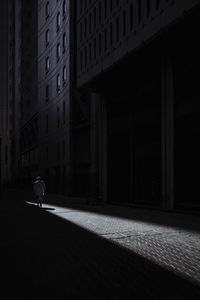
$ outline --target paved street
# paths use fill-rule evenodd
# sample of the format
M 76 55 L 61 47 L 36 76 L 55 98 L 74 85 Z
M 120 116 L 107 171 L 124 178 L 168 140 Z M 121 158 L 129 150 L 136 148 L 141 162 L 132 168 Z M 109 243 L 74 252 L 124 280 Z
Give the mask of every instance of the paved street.
M 175 215 L 171 215 L 164 213 L 147 211 L 135 209 L 131 209 L 131 214 L 127 213 L 129 218 L 132 214 L 132 218 L 127 220 L 126 217 L 118 217 L 118 212 L 123 211 L 125 215 L 128 208 L 108 206 L 99 207 L 92 211 L 82 211 L 81 208 L 77 209 L 48 205 L 44 206 L 51 209 L 50 212 L 55 215 L 71 222 L 102 237 L 114 242 L 152 261 L 178 274 L 183 277 L 200 285 L 200 231 L 197 232 L 199 217 L 194 217 L 189 219 L 185 216 Z M 192 221 L 189 226 L 193 226 L 193 230 L 188 230 L 188 228 L 181 228 L 183 224 L 187 225 L 188 220 Z M 110 216 L 108 211 L 116 212 L 116 216 Z M 149 216 L 152 216 L 152 221 L 148 220 Z M 165 221 L 167 224 L 161 223 L 158 221 Z M 154 216 L 156 223 L 153 223 Z M 108 215 L 104 215 L 107 211 Z M 176 224 L 173 223 L 176 219 Z M 172 221 L 172 226 L 170 225 Z
M 143 210 L 125 207 L 102 205 L 96 206 L 75 204 L 71 201 L 64 201 L 60 197 L 48 196 L 42 209 L 33 204 L 31 196 L 20 197 L 20 194 L 14 193 L 3 198 L 10 201 L 1 201 L 1 272 L 3 276 L 1 283 L 0 299 L 16 299 L 19 295 L 20 299 L 200 299 L 200 225 L 198 216 L 193 216 Z

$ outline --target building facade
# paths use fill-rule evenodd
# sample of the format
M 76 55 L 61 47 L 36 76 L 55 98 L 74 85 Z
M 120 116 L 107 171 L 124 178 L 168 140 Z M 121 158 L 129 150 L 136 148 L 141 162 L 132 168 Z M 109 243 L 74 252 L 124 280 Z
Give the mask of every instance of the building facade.
M 19 183 L 20 171 L 21 167 L 20 166 L 21 157 L 20 148 L 20 142 L 21 120 L 21 0 L 13 1 L 15 0 L 8 0 L 9 9 L 8 13 L 9 27 L 9 32 L 8 36 L 9 40 L 8 45 L 8 54 L 9 58 L 8 71 L 9 76 L 8 79 L 8 96 L 11 109 L 11 133 L 10 138 L 11 148 L 10 152 L 11 158 L 11 182 L 15 185 Z
M 37 94 L 37 66 L 37 1 L 27 3 L 27 1 L 19 0 L 9 0 L 7 3 L 7 14 L 8 26 L 7 37 L 8 41 L 7 46 L 7 84 L 5 85 L 7 90 L 9 117 L 9 145 L 8 150 L 10 165 L 10 169 L 9 184 L 16 186 L 26 185 L 30 183 L 31 177 L 36 167 L 34 150 L 35 151 L 37 140 L 37 121 L 36 119 L 38 103 Z
M 28 2 L 24 0 L 21 0 L 20 20 L 21 28 L 21 40 L 20 71 L 21 76 L 20 93 L 20 108 L 21 112 L 20 119 L 21 123 L 20 134 L 20 176 L 24 185 L 31 185 L 34 178 L 38 172 L 38 28 L 38 5 L 37 1 L 32 1 Z
M 72 45 L 70 33 L 73 29 L 71 24 L 72 20 L 73 2 L 62 0 L 52 0 L 48 1 L 39 1 L 38 4 L 38 102 L 38 125 L 40 129 L 38 139 L 38 149 L 39 171 L 45 178 L 50 191 L 69 195 L 70 191 L 69 187 L 71 167 L 70 133 L 71 129 L 71 97 L 72 77 L 71 62 L 73 54 L 71 50 Z
M 11 175 L 10 164 L 11 163 L 10 158 L 10 152 L 11 146 L 10 142 L 11 124 L 11 105 L 9 97 L 9 75 L 8 71 L 9 61 L 10 58 L 8 54 L 9 42 L 8 36 L 9 28 L 8 9 L 8 5 L 7 1 L 2 1 L 0 5 L 0 36 L 1 40 L 0 53 L 0 93 L 1 97 L 0 106 L 0 185 L 1 187 L 6 184 L 10 179 Z
M 199 64 L 197 39 L 199 24 L 199 7 L 200 1 L 162 0 L 149 1 L 141 0 L 135 1 L 111 0 L 87 1 L 77 1 L 77 61 L 76 76 L 78 90 L 88 116 L 89 126 L 80 135 L 83 141 L 78 137 L 74 137 L 74 152 L 78 152 L 76 163 L 80 159 L 79 166 L 87 162 L 88 184 L 90 193 L 107 201 L 157 207 L 164 209 L 180 209 L 199 208 L 198 171 L 200 165 L 198 139 L 200 132 L 199 120 L 200 108 L 198 100 L 199 94 L 196 73 Z M 84 155 L 78 151 L 81 144 L 85 150 Z
M 9 32 L 8 38 L 1 49 L 8 59 L 0 63 L 6 74 L 2 79 L 7 82 L 8 89 L 3 90 L 4 99 L 1 103 L 1 178 L 14 178 L 22 181 L 27 186 L 32 184 L 38 173 L 46 180 L 48 191 L 66 195 L 84 197 L 97 201 L 127 203 L 137 206 L 154 207 L 165 209 L 199 209 L 199 192 L 198 188 L 200 161 L 199 157 L 200 113 L 198 81 L 199 58 L 198 31 L 199 26 L 200 0 L 126 0 L 81 0 L 77 1 L 57 0 L 41 0 L 28 2 L 24 0 L 10 0 L 5 23 Z

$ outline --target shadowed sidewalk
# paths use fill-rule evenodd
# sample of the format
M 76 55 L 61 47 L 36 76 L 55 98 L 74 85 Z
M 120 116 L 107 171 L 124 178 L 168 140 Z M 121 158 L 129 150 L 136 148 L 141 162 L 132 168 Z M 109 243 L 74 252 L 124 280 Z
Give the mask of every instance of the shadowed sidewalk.
M 0 205 L 1 223 L 1 272 L 2 278 L 1 282 L 0 299 L 13 299 L 19 297 L 23 299 L 146 299 L 200 299 L 200 293 L 199 288 L 140 256 L 68 221 L 51 214 L 48 210 L 38 208 L 18 200 L 15 192 L 11 195 L 6 195 Z

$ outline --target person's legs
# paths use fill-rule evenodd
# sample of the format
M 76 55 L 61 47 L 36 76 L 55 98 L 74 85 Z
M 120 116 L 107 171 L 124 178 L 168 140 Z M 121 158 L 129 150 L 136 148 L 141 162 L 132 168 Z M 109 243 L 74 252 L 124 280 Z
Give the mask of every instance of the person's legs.
M 39 206 L 39 196 L 37 194 L 36 197 L 37 206 Z
M 41 208 L 42 206 L 43 198 L 42 194 L 39 198 L 40 206 Z

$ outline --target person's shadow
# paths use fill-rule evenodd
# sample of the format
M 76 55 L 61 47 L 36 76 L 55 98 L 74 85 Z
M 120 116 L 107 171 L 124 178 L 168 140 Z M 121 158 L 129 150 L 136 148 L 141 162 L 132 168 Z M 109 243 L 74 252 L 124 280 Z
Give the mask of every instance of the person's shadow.
M 54 208 L 52 208 L 43 206 L 41 207 L 40 208 L 40 209 L 47 210 L 48 211 L 52 211 L 56 209 Z

